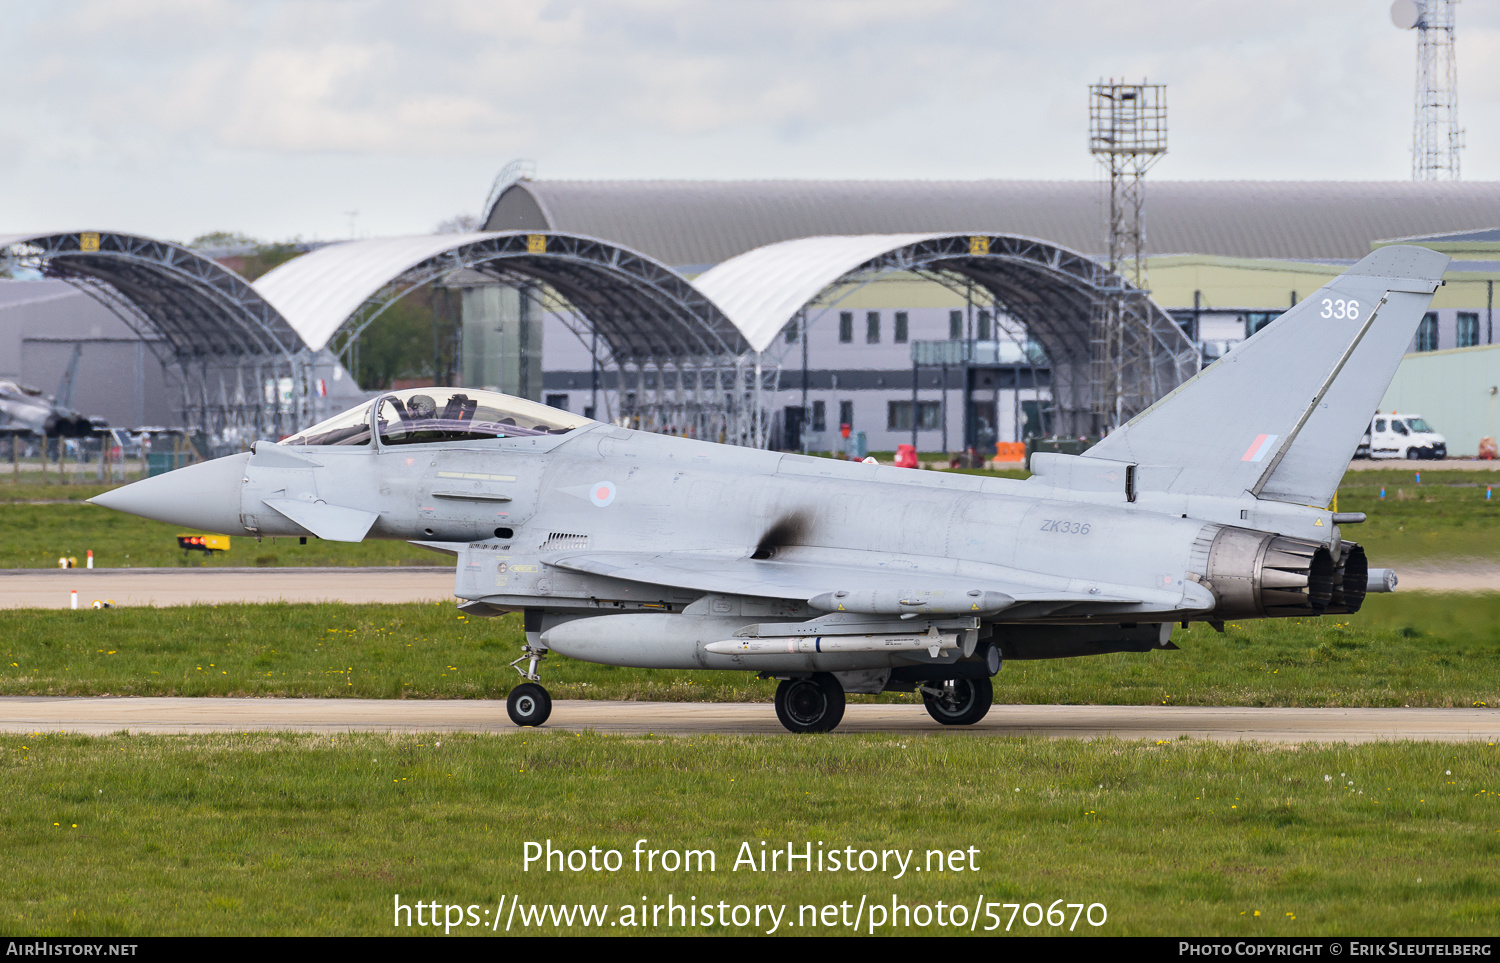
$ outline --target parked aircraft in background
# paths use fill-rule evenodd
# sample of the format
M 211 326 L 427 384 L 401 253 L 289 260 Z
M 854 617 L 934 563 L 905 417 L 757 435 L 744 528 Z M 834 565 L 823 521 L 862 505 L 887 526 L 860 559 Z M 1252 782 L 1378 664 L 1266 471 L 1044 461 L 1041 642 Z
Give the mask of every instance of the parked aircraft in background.
M 1392 573 L 1368 569 L 1364 551 L 1341 532 L 1364 516 L 1325 509 L 1442 276 L 1448 257 L 1424 248 L 1381 248 L 1082 455 L 1035 454 L 1027 481 L 869 465 L 727 446 L 626 430 L 508 396 L 465 388 L 422 388 L 389 393 L 279 443 L 158 476 L 94 498 L 96 504 L 203 530 L 231 534 L 408 539 L 457 556 L 455 593 L 469 614 L 524 613 L 526 640 L 507 711 L 520 725 L 541 725 L 551 709 L 537 671 L 549 651 L 599 663 L 665 669 L 739 669 L 778 679 L 776 715 L 792 731 L 827 731 L 839 724 L 847 692 L 916 691 L 939 724 L 973 724 L 991 708 L 992 678 L 1006 661 L 1170 648 L 1175 624 L 1355 612 L 1369 590 L 1389 590 Z
M 60 382 L 57 394 L 50 398 L 37 389 L 7 380 L 0 380 L 0 430 L 34 436 L 81 438 L 91 436 L 97 427 L 104 427 L 102 420 L 88 418 L 71 408 L 73 389 L 82 346 L 77 344 Z

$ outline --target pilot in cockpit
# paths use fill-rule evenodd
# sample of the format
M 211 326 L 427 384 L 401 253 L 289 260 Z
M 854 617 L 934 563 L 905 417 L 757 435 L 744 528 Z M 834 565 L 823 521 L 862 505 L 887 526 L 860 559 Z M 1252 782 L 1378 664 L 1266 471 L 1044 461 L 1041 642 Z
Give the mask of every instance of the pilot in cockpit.
M 417 394 L 409 397 L 406 402 L 404 420 L 410 422 L 428 421 L 436 417 L 437 410 L 435 401 L 429 396 L 424 394 Z

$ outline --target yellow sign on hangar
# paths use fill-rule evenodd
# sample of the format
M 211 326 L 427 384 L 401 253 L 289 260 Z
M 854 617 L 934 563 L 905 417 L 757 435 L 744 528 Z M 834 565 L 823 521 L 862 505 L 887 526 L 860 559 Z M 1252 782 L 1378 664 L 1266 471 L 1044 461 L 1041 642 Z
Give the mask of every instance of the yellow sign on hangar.
M 100 234 L 96 232 L 84 232 L 79 235 L 79 250 L 82 252 L 96 252 L 100 250 Z
M 546 235 L 536 234 L 531 234 L 527 236 L 527 249 L 528 253 L 546 253 L 547 238 Z
M 988 236 L 971 236 L 969 239 L 969 253 L 972 255 L 980 256 L 989 254 L 990 240 Z

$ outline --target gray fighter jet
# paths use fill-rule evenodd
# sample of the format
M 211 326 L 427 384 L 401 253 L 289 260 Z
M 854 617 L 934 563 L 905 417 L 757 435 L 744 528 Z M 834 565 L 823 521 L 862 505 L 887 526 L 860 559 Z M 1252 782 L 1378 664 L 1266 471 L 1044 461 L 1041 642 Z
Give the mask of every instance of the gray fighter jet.
M 778 679 L 775 713 L 791 731 L 827 731 L 840 722 L 847 692 L 917 691 L 937 723 L 969 725 L 986 715 L 1002 661 L 1170 648 L 1174 624 L 1355 612 L 1368 591 L 1394 587 L 1390 571 L 1369 569 L 1363 550 L 1340 533 L 1364 516 L 1325 509 L 1444 272 L 1446 255 L 1395 245 L 1378 250 L 1083 455 L 1037 454 L 1026 481 L 894 468 L 740 448 L 626 430 L 495 393 L 456 387 L 391 392 L 282 442 L 151 478 L 95 498 L 95 504 L 223 534 L 409 539 L 456 555 L 456 593 L 468 613 L 523 612 L 526 642 L 507 709 L 517 725 L 540 725 L 551 709 L 537 671 L 548 651 L 598 663 L 665 669 L 739 669 Z
M 103 427 L 102 420 L 97 423 L 71 408 L 71 398 L 82 347 L 76 344 L 70 360 L 61 379 L 57 394 L 50 399 L 38 389 L 7 380 L 0 380 L 0 429 L 7 433 L 36 436 L 83 438 L 92 434 L 97 427 Z

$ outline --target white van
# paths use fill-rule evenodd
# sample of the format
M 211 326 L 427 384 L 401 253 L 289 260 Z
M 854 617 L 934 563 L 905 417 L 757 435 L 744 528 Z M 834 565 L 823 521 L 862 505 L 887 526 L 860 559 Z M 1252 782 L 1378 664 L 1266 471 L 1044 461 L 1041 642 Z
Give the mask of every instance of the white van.
M 1394 412 L 1389 414 L 1377 413 L 1355 456 L 1376 459 L 1402 458 L 1407 459 L 1444 459 L 1447 453 L 1446 439 L 1430 427 L 1420 415 Z

